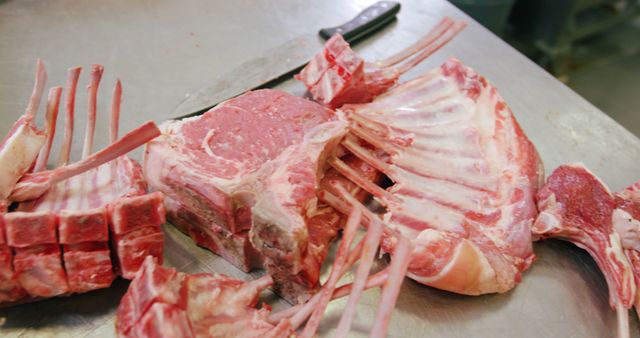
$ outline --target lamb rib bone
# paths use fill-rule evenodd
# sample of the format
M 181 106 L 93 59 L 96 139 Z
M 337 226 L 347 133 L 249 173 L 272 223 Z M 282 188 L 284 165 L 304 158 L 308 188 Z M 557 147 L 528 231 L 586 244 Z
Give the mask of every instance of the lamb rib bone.
M 397 86 L 368 104 L 345 105 L 340 109 L 351 121 L 348 135 L 342 143 L 343 147 L 389 177 L 395 183 L 385 190 L 358 177 L 336 158 L 328 162 L 343 175 L 374 195 L 377 201 L 387 208 L 386 219 L 392 228 L 412 239 L 414 250 L 409 268 L 409 276 L 419 282 L 450 291 L 474 295 L 493 292 L 504 292 L 514 287 L 520 279 L 520 273 L 530 265 L 534 259 L 529 228 L 536 214 L 534 195 L 541 183 L 542 167 L 538 154 L 495 89 L 486 80 L 455 59 L 450 59 L 441 66 L 413 80 Z M 393 255 L 395 240 L 392 233 L 384 232 L 383 249 Z M 326 193 L 323 200 L 344 213 L 346 208 L 337 206 L 341 201 Z M 377 152 L 361 147 L 362 141 L 370 144 Z
M 24 201 L 34 199 L 42 195 L 53 185 L 59 182 L 80 174 L 113 160 L 148 142 L 161 134 L 154 122 L 149 121 L 131 131 L 115 142 L 96 153 L 75 163 L 54 169 L 35 173 L 29 173 L 24 175 L 15 186 L 11 195 L 10 199 L 14 201 Z

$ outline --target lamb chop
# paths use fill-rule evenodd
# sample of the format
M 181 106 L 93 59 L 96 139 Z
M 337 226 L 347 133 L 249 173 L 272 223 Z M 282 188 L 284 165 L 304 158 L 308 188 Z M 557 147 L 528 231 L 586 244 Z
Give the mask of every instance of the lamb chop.
M 95 64 L 92 68 L 92 83 L 89 88 L 89 113 L 87 134 L 82 160 L 68 165 L 73 131 L 75 93 L 81 68 L 72 68 L 69 73 L 66 109 L 67 120 L 58 169 L 44 170 L 48 161 L 55 132 L 59 103 L 62 91 L 60 87 L 52 87 L 48 100 L 44 138 L 36 158 L 29 164 L 33 172 L 24 174 L 12 188 L 8 199 L 4 200 L 0 228 L 0 307 L 41 298 L 88 291 L 109 286 L 117 273 L 127 278 L 131 278 L 147 254 L 162 257 L 163 236 L 160 227 L 164 222 L 163 197 L 161 193 L 148 194 L 139 164 L 123 155 L 158 135 L 159 131 L 152 121 L 118 139 L 117 134 L 121 89 L 119 81 L 116 85 L 111 126 L 111 145 L 93 155 L 91 150 L 95 125 L 97 91 L 103 68 Z M 44 68 L 39 61 L 37 74 L 39 79 L 43 78 Z M 8 210 L 9 202 L 24 201 L 15 204 Z M 37 80 L 36 87 L 45 85 Z M 18 148 L 21 143 L 13 143 Z
M 408 276 L 423 284 L 458 293 L 472 295 L 508 291 L 520 281 L 522 271 L 528 268 L 535 258 L 532 249 L 530 228 L 537 213 L 533 197 L 542 182 L 543 168 L 537 152 L 494 87 L 484 78 L 455 59 L 450 59 L 440 67 L 394 88 L 367 104 L 347 104 L 340 109 L 351 121 L 349 133 L 340 145 L 389 177 L 394 184 L 386 190 L 362 178 L 338 158 L 329 158 L 329 163 L 347 178 L 371 193 L 387 210 L 382 217 L 390 223 L 389 227 L 412 241 L 414 248 L 410 259 Z M 326 190 L 320 195 L 327 203 L 347 214 L 352 207 Z M 385 232 L 382 247 L 393 256 L 397 240 L 396 234 Z M 375 152 L 362 146 L 363 141 L 379 151 Z
M 637 185 L 632 186 L 620 193 L 613 195 L 605 184 L 581 164 L 569 164 L 558 167 L 547 179 L 547 183 L 539 192 L 537 197 L 540 213 L 534 224 L 533 233 L 541 238 L 557 238 L 569 241 L 588 252 L 593 258 L 605 277 L 609 290 L 610 305 L 616 310 L 618 319 L 618 337 L 629 337 L 628 309 L 637 302 L 638 274 L 634 274 L 638 269 L 638 212 Z
M 239 281 L 223 275 L 205 273 L 189 275 L 159 266 L 154 258 L 147 257 L 143 266 L 136 275 L 118 308 L 116 315 L 116 333 L 121 337 L 290 337 L 307 321 L 300 337 L 312 337 L 316 332 L 321 316 L 330 300 L 351 294 L 353 299 L 355 290 L 383 286 L 382 300 L 379 309 L 379 317 L 372 331 L 372 337 L 384 337 L 394 303 L 407 266 L 406 259 L 400 259 L 375 275 L 362 279 L 360 285 L 348 284 L 337 288 L 336 283 L 351 267 L 360 256 L 372 261 L 380 238 L 368 235 L 352 249 L 350 248 L 364 213 L 369 220 L 377 218 L 367 210 L 355 207 L 347 222 L 344 238 L 340 245 L 335 263 L 332 267 L 331 276 L 320 292 L 306 303 L 272 314 L 268 305 L 264 303 L 261 309 L 256 309 L 259 293 L 273 284 L 273 279 L 268 275 L 250 282 Z M 407 258 L 411 250 L 407 240 L 399 243 L 399 249 Z M 361 203 L 342 188 L 338 189 L 352 203 Z M 382 224 L 374 220 L 369 228 L 382 230 Z M 350 322 L 350 317 L 344 334 L 337 334 L 338 338 L 346 336 Z M 361 264 L 357 272 L 364 271 Z
M 325 159 L 334 152 L 337 144 L 346 132 L 346 124 L 334 112 L 308 100 L 277 90 L 257 90 L 240 96 L 223 103 L 201 116 L 178 121 L 167 122 L 162 125 L 163 135 L 148 145 L 145 154 L 144 169 L 146 178 L 154 188 L 165 193 L 169 220 L 194 239 L 196 243 L 211 250 L 245 271 L 265 267 L 274 278 L 276 292 L 293 302 L 301 302 L 313 295 L 319 286 L 320 267 L 327 254 L 329 244 L 344 223 L 338 212 L 317 200 L 316 192 L 321 186 L 331 190 L 331 183 L 342 180 L 350 191 L 361 199 L 366 197 L 358 187 L 348 182 L 333 170 L 325 171 Z M 376 181 L 379 176 L 378 172 L 355 157 L 349 155 L 343 159 L 369 180 Z
M 354 52 L 340 34 L 336 34 L 327 41 L 323 50 L 314 57 L 300 73 L 294 77 L 304 83 L 315 100 L 333 109 L 337 108 L 346 103 L 362 103 L 369 102 L 378 95 L 386 91 L 395 84 L 400 76 L 434 53 L 459 33 L 467 24 L 462 21 L 456 21 L 446 16 L 425 36 L 412 45 L 384 60 L 373 62 L 366 62 Z

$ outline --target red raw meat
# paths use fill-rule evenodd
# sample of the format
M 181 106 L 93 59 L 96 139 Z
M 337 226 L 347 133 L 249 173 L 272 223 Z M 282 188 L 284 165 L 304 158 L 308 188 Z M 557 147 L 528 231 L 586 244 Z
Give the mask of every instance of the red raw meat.
M 115 276 L 113 272 L 108 244 L 104 242 L 89 242 L 80 244 L 68 245 L 63 246 L 64 253 L 63 254 L 64 266 L 66 271 L 69 288 L 71 293 L 81 293 L 102 288 L 106 288 L 110 286 Z
M 362 103 L 369 102 L 378 95 L 383 93 L 395 84 L 400 76 L 409 70 L 442 47 L 465 27 L 466 23 L 461 21 L 455 22 L 450 17 L 445 17 L 424 37 L 406 49 L 384 60 L 370 63 L 365 61 L 354 52 L 340 34 L 336 34 L 327 41 L 323 50 L 314 57 L 300 73 L 294 76 L 306 86 L 315 100 L 333 108 L 339 107 L 346 103 Z
M 16 276 L 22 287 L 31 297 L 51 297 L 68 293 L 69 291 L 66 274 L 62 263 L 60 245 L 52 244 L 45 244 L 23 248 L 14 248 L 15 255 L 13 259 L 13 264 Z
M 12 247 L 17 248 L 24 248 L 41 244 L 54 244 L 58 243 L 56 235 L 57 216 L 53 213 L 45 211 L 39 212 L 12 212 L 4 215 L 4 219 L 6 234 L 7 244 Z
M 158 265 L 154 259 L 148 257 L 132 281 L 127 292 L 122 299 L 116 315 L 116 333 L 122 337 L 165 337 L 170 331 L 180 337 L 203 336 L 219 337 L 224 336 L 234 336 L 257 337 L 268 332 L 274 327 L 266 321 L 267 311 L 254 309 L 259 293 L 271 285 L 272 279 L 267 276 L 252 282 L 243 282 L 223 275 L 205 274 L 188 275 Z
M 346 125 L 334 112 L 315 103 L 277 90 L 260 90 L 250 92 L 221 104 L 201 116 L 162 124 L 163 136 L 149 144 L 145 153 L 144 169 L 147 180 L 156 189 L 166 194 L 169 220 L 191 236 L 199 244 L 222 256 L 245 271 L 264 266 L 274 278 L 276 291 L 289 300 L 298 302 L 308 298 L 318 285 L 320 267 L 327 253 L 329 243 L 336 235 L 342 223 L 341 216 L 331 208 L 317 201 L 316 191 L 327 182 L 323 179 L 325 159 L 334 151 L 339 140 L 346 132 Z M 380 175 L 356 158 L 350 158 L 350 162 L 373 182 Z M 353 184 L 350 189 L 363 198 L 363 192 Z M 328 173 L 325 180 L 339 180 L 337 174 Z

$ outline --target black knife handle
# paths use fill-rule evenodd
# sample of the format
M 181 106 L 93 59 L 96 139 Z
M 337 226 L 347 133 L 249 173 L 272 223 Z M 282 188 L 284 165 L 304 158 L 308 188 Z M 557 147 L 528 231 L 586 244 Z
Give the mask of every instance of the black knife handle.
M 346 41 L 350 43 L 362 38 L 379 29 L 394 20 L 401 7 L 400 2 L 390 1 L 379 1 L 364 10 L 350 21 L 342 25 L 336 27 L 320 29 L 319 34 L 325 39 L 329 39 L 334 33 L 340 33 Z

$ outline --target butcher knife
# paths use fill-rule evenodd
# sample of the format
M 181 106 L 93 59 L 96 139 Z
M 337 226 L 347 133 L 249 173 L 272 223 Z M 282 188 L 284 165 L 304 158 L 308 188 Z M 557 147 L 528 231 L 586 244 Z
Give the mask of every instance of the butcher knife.
M 264 53 L 264 56 L 253 59 L 244 63 L 227 73 L 222 74 L 213 80 L 211 85 L 205 87 L 192 94 L 188 94 L 185 98 L 173 111 L 171 115 L 175 120 L 200 114 L 221 102 L 239 95 L 249 90 L 271 87 L 288 78 L 303 68 L 315 54 L 323 49 L 322 39 L 327 39 L 336 33 L 341 33 L 347 42 L 352 43 L 369 35 L 393 21 L 400 8 L 400 3 L 392 1 L 380 1 L 360 12 L 355 18 L 344 24 L 336 27 L 320 29 L 321 40 L 314 33 L 300 36 Z

